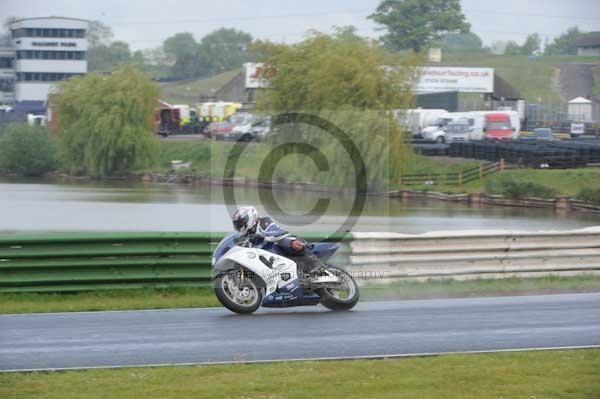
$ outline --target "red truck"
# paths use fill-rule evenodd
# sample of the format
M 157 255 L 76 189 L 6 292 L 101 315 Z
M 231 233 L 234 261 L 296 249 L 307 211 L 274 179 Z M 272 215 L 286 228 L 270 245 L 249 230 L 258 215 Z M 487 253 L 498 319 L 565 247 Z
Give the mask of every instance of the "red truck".
M 485 114 L 485 120 L 484 129 L 485 138 L 489 140 L 504 141 L 508 141 L 512 139 L 515 131 L 514 127 L 512 126 L 510 116 L 502 113 L 496 114 Z

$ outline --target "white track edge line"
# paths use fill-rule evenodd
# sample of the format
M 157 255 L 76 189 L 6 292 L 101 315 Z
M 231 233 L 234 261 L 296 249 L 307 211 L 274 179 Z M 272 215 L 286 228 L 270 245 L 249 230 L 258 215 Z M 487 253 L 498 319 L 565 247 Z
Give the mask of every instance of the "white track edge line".
M 505 349 L 475 350 L 469 351 L 429 352 L 417 353 L 382 355 L 364 355 L 354 356 L 324 357 L 281 359 L 270 359 L 260 360 L 238 361 L 201 362 L 181 363 L 144 364 L 128 365 L 101 366 L 79 367 L 47 368 L 17 369 L 0 370 L 0 373 L 19 373 L 42 372 L 69 371 L 76 371 L 102 369 L 152 368 L 163 367 L 192 366 L 230 365 L 256 364 L 313 361 L 333 361 L 356 360 L 371 360 L 401 358 L 426 357 L 432 357 L 446 355 L 473 354 L 507 353 L 516 352 L 539 351 L 568 350 L 595 349 L 600 348 L 600 344 L 595 345 L 570 346 L 548 347 L 532 347 Z

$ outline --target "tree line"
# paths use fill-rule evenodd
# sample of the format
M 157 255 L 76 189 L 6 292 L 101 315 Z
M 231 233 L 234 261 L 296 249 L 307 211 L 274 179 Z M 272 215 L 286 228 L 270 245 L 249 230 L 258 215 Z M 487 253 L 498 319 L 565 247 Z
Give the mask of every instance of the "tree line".
M 132 51 L 127 43 L 123 41 L 113 41 L 114 35 L 111 28 L 98 21 L 91 21 L 88 36 L 89 47 L 87 56 L 89 72 L 108 72 L 124 64 L 135 64 L 143 70 L 161 78 L 177 80 L 210 76 L 239 67 L 244 63 L 252 59 L 248 51 L 248 47 L 254 40 L 250 34 L 230 28 L 220 28 L 203 37 L 200 41 L 196 41 L 192 33 L 188 32 L 178 33 L 168 38 L 157 48 Z
M 218 29 L 197 40 L 191 32 L 182 32 L 172 35 L 156 48 L 132 51 L 128 43 L 114 38 L 113 29 L 99 21 L 92 21 L 89 26 L 87 59 L 89 72 L 109 72 L 124 64 L 134 64 L 155 77 L 176 80 L 207 77 L 222 72 L 238 68 L 245 62 L 254 60 L 252 53 L 248 50 L 254 39 L 249 33 L 230 28 Z M 472 31 L 461 8 L 460 0 L 383 0 L 368 18 L 375 22 L 383 32 L 379 39 L 380 44 L 389 51 L 407 51 L 420 52 L 432 47 L 438 47 L 448 51 L 473 51 L 512 55 L 542 54 L 542 38 L 536 33 L 528 35 L 521 44 L 513 40 L 495 42 L 485 47 L 480 37 Z M 543 46 L 543 55 L 574 55 L 577 51 L 575 43 L 584 33 L 576 25 Z M 0 44 L 9 42 L 8 33 L 0 35 Z M 15 17 L 5 20 L 6 27 Z
M 134 63 L 153 75 L 176 80 L 206 77 L 239 67 L 245 62 L 254 60 L 252 53 L 248 50 L 254 39 L 249 33 L 229 28 L 218 29 L 198 40 L 189 32 L 177 33 L 168 38 L 157 48 L 132 52 L 126 42 L 112 40 L 113 34 L 111 28 L 95 20 L 90 26 L 88 59 L 90 71 L 109 71 L 125 63 Z M 480 37 L 473 31 L 464 14 L 459 0 L 383 0 L 369 17 L 384 31 L 378 42 L 390 52 L 407 51 L 420 52 L 431 47 L 438 47 L 448 51 L 479 52 L 512 55 L 542 54 L 542 37 L 536 33 L 528 35 L 521 44 L 513 40 L 495 42 L 485 47 Z M 543 46 L 543 55 L 573 55 L 577 53 L 576 42 L 584 33 L 576 25 Z

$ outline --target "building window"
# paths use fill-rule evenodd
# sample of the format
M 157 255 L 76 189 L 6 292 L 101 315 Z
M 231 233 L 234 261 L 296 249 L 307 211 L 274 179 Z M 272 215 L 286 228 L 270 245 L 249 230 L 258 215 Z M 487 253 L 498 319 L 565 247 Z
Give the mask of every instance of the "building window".
M 12 38 L 34 37 L 55 38 L 85 38 L 85 29 L 67 29 L 45 28 L 20 28 L 18 29 L 12 29 Z
M 17 81 L 22 82 L 52 82 L 64 80 L 76 76 L 82 76 L 82 73 L 58 73 L 36 72 L 17 72 Z
M 13 78 L 0 78 L 0 92 L 13 92 L 14 90 L 14 85 L 15 79 Z
M 0 57 L 0 69 L 12 69 L 13 67 L 13 58 L 11 57 Z
M 42 50 L 17 50 L 17 59 L 39 59 L 48 60 L 46 59 L 55 60 L 85 60 L 85 51 L 64 51 Z

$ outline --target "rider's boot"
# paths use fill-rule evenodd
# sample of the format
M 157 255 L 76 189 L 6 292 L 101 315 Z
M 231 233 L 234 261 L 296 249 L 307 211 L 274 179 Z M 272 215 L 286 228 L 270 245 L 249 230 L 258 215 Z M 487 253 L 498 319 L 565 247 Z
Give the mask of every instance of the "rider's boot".
M 325 266 L 319 258 L 310 252 L 308 252 L 296 259 L 298 267 L 298 271 L 301 281 L 308 283 L 317 283 L 333 281 L 338 279 L 326 270 Z

